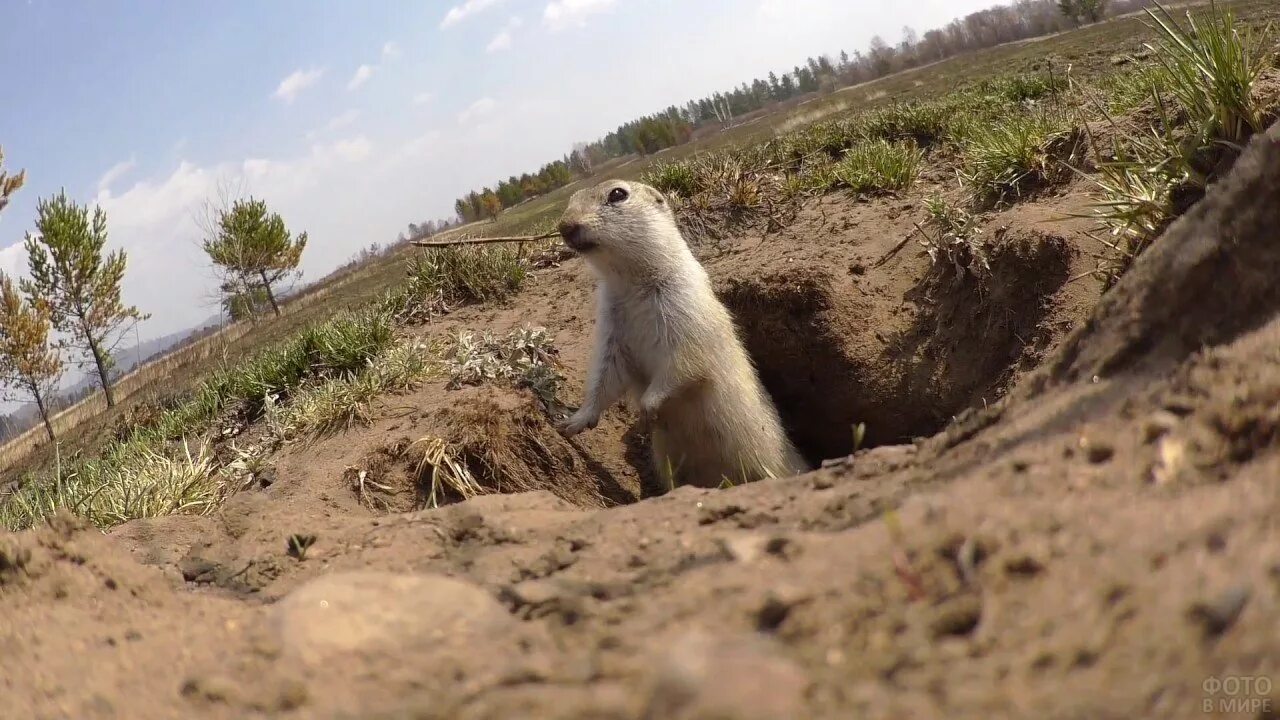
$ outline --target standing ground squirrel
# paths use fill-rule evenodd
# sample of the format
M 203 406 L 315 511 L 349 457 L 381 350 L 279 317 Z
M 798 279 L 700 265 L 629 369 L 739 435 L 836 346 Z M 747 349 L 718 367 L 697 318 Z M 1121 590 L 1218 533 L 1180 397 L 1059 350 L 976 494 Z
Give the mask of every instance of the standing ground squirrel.
M 707 487 L 795 475 L 808 469 L 783 430 L 778 414 L 738 336 L 730 314 L 714 294 L 708 276 L 681 235 L 669 202 L 654 188 L 640 183 L 612 180 L 574 193 L 558 226 L 565 243 L 583 257 L 598 277 L 597 319 L 595 349 L 582 407 L 558 427 L 567 437 L 596 426 L 601 413 L 628 394 L 650 426 L 655 469 L 668 486 L 686 484 Z

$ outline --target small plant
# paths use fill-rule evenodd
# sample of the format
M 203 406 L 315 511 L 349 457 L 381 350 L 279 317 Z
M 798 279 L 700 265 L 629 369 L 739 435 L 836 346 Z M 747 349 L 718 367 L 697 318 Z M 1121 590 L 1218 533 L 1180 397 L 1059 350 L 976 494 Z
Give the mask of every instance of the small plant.
M 838 183 L 856 193 L 899 190 L 909 187 L 916 179 L 924 153 L 912 143 L 893 143 L 883 140 L 872 140 L 855 146 L 849 150 L 844 159 L 832 169 L 832 174 Z
M 1163 82 L 1189 116 L 1202 143 L 1223 142 L 1239 145 L 1264 127 L 1263 108 L 1253 92 L 1255 83 L 1267 67 L 1273 47 L 1270 24 L 1257 37 L 1248 29 L 1239 27 L 1230 9 L 1220 12 L 1216 2 L 1210 2 L 1208 17 L 1199 21 L 1188 11 L 1186 28 L 1180 25 L 1166 9 L 1157 2 L 1155 10 L 1147 9 L 1151 26 L 1159 36 L 1157 46 L 1147 45 L 1153 51 L 1163 73 Z
M 685 162 L 668 162 L 658 161 L 642 176 L 642 181 L 665 193 L 682 198 L 692 197 L 705 189 L 701 183 L 698 174 L 691 163 Z
M 963 209 L 950 205 L 940 197 L 934 197 L 927 202 L 928 222 L 932 234 L 923 228 L 918 228 L 922 237 L 921 243 L 936 269 L 951 269 L 957 279 L 968 274 L 980 279 L 990 273 L 990 265 L 985 243 L 979 238 L 980 230 L 974 216 Z
M 1077 154 L 1079 142 L 1073 137 L 1069 117 L 1059 109 L 1010 114 L 1004 121 L 973 125 L 969 130 L 963 144 L 964 162 L 963 179 L 968 182 L 975 197 L 1000 201 L 1019 197 L 1038 185 L 1053 182 L 1065 176 L 1067 166 L 1064 162 Z
M 861 449 L 865 439 L 866 426 L 864 422 L 860 422 L 852 426 L 853 432 L 853 447 L 852 451 L 856 453 Z
M 542 327 L 525 327 L 512 331 L 502 338 L 486 332 L 477 337 L 474 333 L 463 331 L 456 336 L 452 349 L 444 358 L 445 369 L 449 377 L 449 387 L 454 388 L 498 381 L 532 389 L 547 407 L 553 407 L 562 378 L 555 369 L 553 337 Z

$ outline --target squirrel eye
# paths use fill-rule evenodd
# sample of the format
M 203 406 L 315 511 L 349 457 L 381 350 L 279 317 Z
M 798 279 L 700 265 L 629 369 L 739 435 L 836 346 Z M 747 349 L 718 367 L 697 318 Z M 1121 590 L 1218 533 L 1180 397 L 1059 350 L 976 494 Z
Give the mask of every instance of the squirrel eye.
M 624 189 L 620 187 L 611 189 L 607 197 L 609 203 L 618 203 L 626 200 L 629 196 L 628 192 Z

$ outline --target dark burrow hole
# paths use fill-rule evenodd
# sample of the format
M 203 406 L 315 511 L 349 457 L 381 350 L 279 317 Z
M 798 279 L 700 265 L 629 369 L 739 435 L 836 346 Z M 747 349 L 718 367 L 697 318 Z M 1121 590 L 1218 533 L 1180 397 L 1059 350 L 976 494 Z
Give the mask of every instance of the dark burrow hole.
M 876 322 L 875 309 L 858 305 L 853 288 L 839 288 L 826 270 L 798 268 L 760 277 L 728 279 L 718 290 L 721 298 L 733 314 L 746 347 L 796 446 L 815 468 L 822 460 L 847 456 L 854 450 L 854 425 L 865 424 L 861 448 L 905 443 L 937 433 L 956 415 L 1000 394 L 1014 372 L 1039 358 L 1048 336 L 1043 324 L 1052 296 L 1068 279 L 1071 248 L 1059 237 L 1029 232 L 1016 238 L 1004 238 L 991 252 L 991 275 L 982 281 L 929 274 L 909 295 L 918 308 L 907 328 L 882 336 L 864 325 Z

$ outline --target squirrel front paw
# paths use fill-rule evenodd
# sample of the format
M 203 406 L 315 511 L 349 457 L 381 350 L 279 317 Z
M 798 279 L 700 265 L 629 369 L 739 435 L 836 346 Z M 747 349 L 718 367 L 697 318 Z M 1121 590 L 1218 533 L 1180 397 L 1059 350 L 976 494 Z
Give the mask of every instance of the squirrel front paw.
M 594 429 L 597 425 L 599 416 L 588 411 L 581 409 L 568 418 L 556 424 L 557 429 L 564 437 L 571 437 L 576 435 L 586 429 Z

